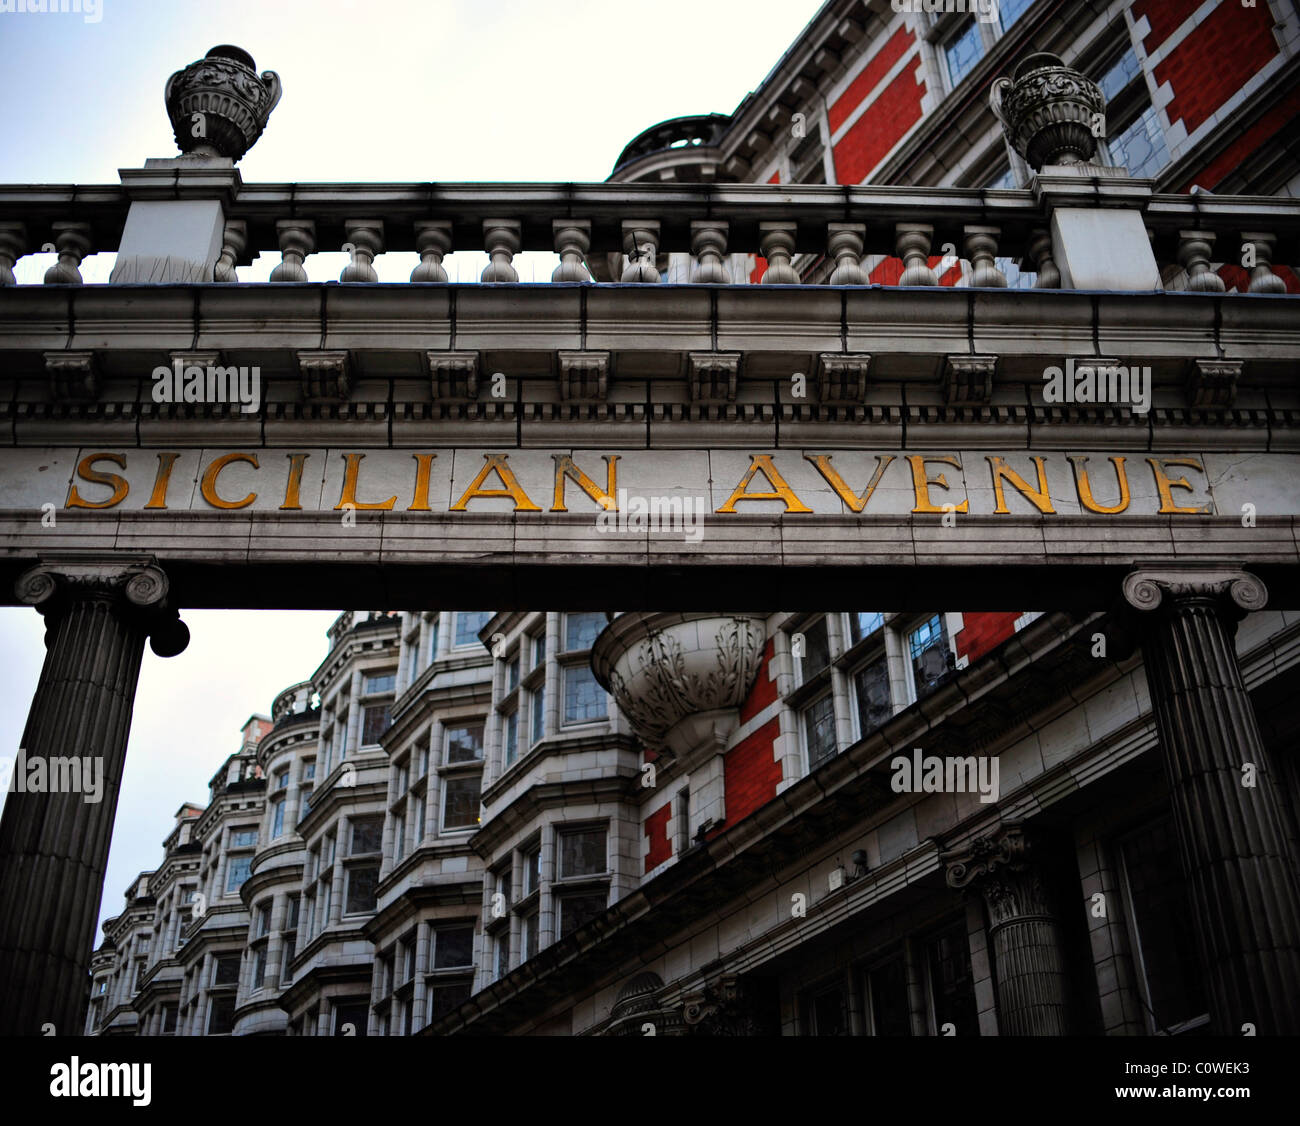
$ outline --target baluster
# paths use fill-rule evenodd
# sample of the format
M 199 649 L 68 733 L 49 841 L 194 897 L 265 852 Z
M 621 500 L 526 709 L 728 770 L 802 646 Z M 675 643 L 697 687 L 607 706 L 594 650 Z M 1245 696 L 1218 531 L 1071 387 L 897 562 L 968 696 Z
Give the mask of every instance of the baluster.
M 415 225 L 416 248 L 422 260 L 410 274 L 410 282 L 446 283 L 450 280 L 443 264 L 443 258 L 450 252 L 452 240 L 452 224 L 447 221 L 419 221 Z
M 485 248 L 492 260 L 483 271 L 480 280 L 486 283 L 515 283 L 520 279 L 512 264 L 513 257 L 521 248 L 521 222 L 516 220 L 488 219 L 483 221 Z
M 828 228 L 828 253 L 836 259 L 837 264 L 829 279 L 829 285 L 868 285 L 868 278 L 861 265 L 865 242 L 865 224 L 829 223 Z
M 1008 284 L 1006 277 L 996 264 L 995 260 L 1000 228 L 991 226 L 965 226 L 964 231 L 964 243 L 966 255 L 972 266 L 970 285 L 977 287 L 1005 288 Z
M 1059 289 L 1061 285 L 1061 274 L 1053 259 L 1054 252 L 1050 232 L 1043 229 L 1034 229 L 1031 234 L 1028 250 L 1028 257 L 1034 265 L 1037 275 L 1035 288 L 1044 289 Z
M 315 222 L 311 220 L 288 219 L 276 221 L 277 238 L 282 256 L 282 262 L 274 268 L 269 277 L 270 282 L 304 282 L 308 280 L 304 265 L 305 258 L 315 250 L 316 240 Z
M 55 237 L 54 243 L 59 261 L 47 270 L 44 276 L 44 284 L 84 284 L 79 268 L 80 264 L 91 248 L 89 223 L 56 222 L 52 225 Z
M 345 242 L 352 245 L 351 260 L 340 274 L 340 282 L 378 282 L 378 275 L 373 266 L 374 257 L 383 250 L 384 225 L 381 220 L 344 220 Z
M 798 284 L 800 279 L 790 262 L 795 246 L 797 224 L 792 222 L 759 222 L 761 252 L 768 264 L 759 284 Z
M 726 251 L 726 244 L 729 231 L 728 221 L 708 220 L 693 220 L 691 224 L 691 252 L 696 258 L 696 264 L 689 279 L 692 284 L 704 284 L 708 283 L 727 284 L 730 278 L 722 259 Z
M 226 220 L 223 230 L 223 245 L 214 269 L 214 281 L 221 283 L 234 283 L 238 281 L 236 269 L 237 260 L 244 254 L 247 243 L 247 226 L 244 220 Z
M 13 269 L 18 259 L 26 253 L 27 244 L 26 225 L 20 222 L 0 224 L 0 286 L 13 286 L 17 284 Z
M 585 257 L 590 247 L 590 220 L 552 220 L 555 249 L 561 260 L 551 275 L 552 282 L 591 282 L 592 278 L 585 265 Z
M 660 223 L 656 220 L 622 220 L 623 249 L 628 261 L 620 280 L 625 283 L 657 283 L 661 280 L 656 264 L 660 235 Z
M 1261 293 L 1282 294 L 1287 292 L 1285 282 L 1272 271 L 1273 250 L 1276 240 L 1275 234 L 1264 232 L 1242 232 L 1243 252 L 1245 246 L 1253 247 L 1254 265 L 1249 267 L 1251 280 L 1248 289 L 1249 294 Z
M 1185 230 L 1179 232 L 1180 243 L 1178 251 L 1178 260 L 1188 276 L 1186 289 L 1190 292 L 1224 292 L 1226 288 L 1224 281 L 1212 270 L 1210 260 L 1216 235 L 1209 231 Z
M 903 261 L 905 267 L 899 281 L 899 286 L 936 286 L 940 283 L 935 271 L 929 265 L 928 260 L 933 240 L 933 227 L 927 224 L 909 223 L 898 223 L 895 228 L 896 236 L 896 253 Z

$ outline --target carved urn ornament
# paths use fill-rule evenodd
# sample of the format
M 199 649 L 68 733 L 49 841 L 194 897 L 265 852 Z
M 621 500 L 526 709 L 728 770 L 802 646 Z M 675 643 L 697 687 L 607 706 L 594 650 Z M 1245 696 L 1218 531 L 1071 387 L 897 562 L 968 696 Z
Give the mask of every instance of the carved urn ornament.
M 1016 68 L 1014 80 L 1004 77 L 997 79 L 990 88 L 990 104 L 1012 146 L 1037 171 L 1045 165 L 1082 163 L 1090 161 L 1096 152 L 1098 136 L 1105 128 L 1094 131 L 1094 122 L 1104 126 L 1105 98 L 1097 85 L 1080 72 L 1064 64 L 1058 56 L 1047 52 L 1028 55 Z
M 205 57 L 176 72 L 168 79 L 165 89 L 165 101 L 178 146 L 184 154 L 227 157 L 237 161 L 243 157 L 261 135 L 282 93 L 281 78 L 272 70 L 258 76 L 253 58 L 241 48 L 221 44 L 209 50 Z
M 599 682 L 611 693 L 636 731 L 651 747 L 668 749 L 681 758 L 700 745 L 723 742 L 737 724 L 739 707 L 757 680 L 766 639 L 765 614 L 688 612 L 684 613 L 629 613 L 621 615 L 597 637 L 592 650 L 592 668 Z

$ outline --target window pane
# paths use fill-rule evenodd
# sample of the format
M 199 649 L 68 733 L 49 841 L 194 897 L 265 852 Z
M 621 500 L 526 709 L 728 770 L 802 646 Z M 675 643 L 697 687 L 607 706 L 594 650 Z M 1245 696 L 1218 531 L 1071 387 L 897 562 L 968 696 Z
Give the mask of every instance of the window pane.
M 586 893 L 579 895 L 566 895 L 559 897 L 560 907 L 560 919 L 559 934 L 562 939 L 605 910 L 607 905 L 607 894 L 603 891 L 599 893 Z
M 1185 882 L 1170 821 L 1164 820 L 1125 840 L 1121 848 L 1135 918 L 1133 925 L 1141 951 L 1141 967 L 1144 971 L 1150 1007 L 1159 1030 L 1204 1014 L 1208 1007 L 1197 955 Z
M 209 1035 L 229 1034 L 233 1030 L 235 1003 L 236 999 L 233 993 L 213 995 L 210 1005 L 208 1027 L 207 1031 Z
M 587 722 L 604 718 L 609 711 L 605 692 L 596 680 L 593 672 L 588 665 L 564 667 L 564 678 L 565 722 Z
M 289 781 L 289 773 L 288 769 L 284 769 L 276 774 L 275 783 L 275 789 L 281 789 L 287 788 Z
M 216 958 L 214 963 L 212 984 L 215 986 L 237 984 L 239 975 L 240 959 L 239 955 L 230 955 Z
M 560 876 L 564 877 L 597 874 L 603 874 L 606 870 L 606 831 L 602 828 L 590 830 L 561 833 Z
M 545 736 L 545 692 L 543 686 L 539 686 L 531 697 L 531 715 L 530 746 L 538 742 Z
M 911 1030 L 904 961 L 900 956 L 871 971 L 868 976 L 870 1010 L 872 1030 L 875 1036 L 911 1036 Z
M 449 729 L 447 733 L 447 753 L 446 762 L 450 764 L 482 760 L 483 754 L 483 744 L 484 724 L 478 723 Z
M 455 968 L 472 965 L 472 957 L 474 930 L 473 925 L 459 927 L 439 927 L 433 931 L 433 948 L 431 960 L 433 969 Z
M 524 895 L 530 894 L 540 886 L 540 849 L 535 849 L 524 856 Z
M 455 616 L 455 626 L 454 645 L 460 647 L 480 644 L 478 635 L 492 616 L 492 612 L 457 612 Z
M 1097 82 L 1105 98 L 1109 102 L 1119 94 L 1136 78 L 1141 74 L 1141 67 L 1131 45 L 1118 60 L 1108 67 Z
M 921 698 L 934 690 L 954 666 L 948 643 L 942 616 L 935 614 L 927 621 L 910 632 L 908 636 L 909 654 L 912 662 L 917 698 Z
M 382 847 L 382 836 L 383 820 L 380 816 L 354 820 L 352 824 L 351 846 L 349 855 L 354 856 L 380 852 Z
M 282 799 L 274 803 L 272 834 L 272 838 L 277 838 L 283 834 L 284 828 L 284 817 L 286 801 Z
M 348 868 L 348 883 L 346 895 L 345 913 L 373 912 L 376 905 L 375 891 L 379 877 L 379 864 L 366 864 Z
M 970 18 L 957 34 L 948 41 L 945 48 L 951 86 L 956 87 L 963 77 L 979 60 L 983 53 L 983 44 L 979 29 L 975 21 Z
M 883 625 L 883 614 L 879 612 L 858 612 L 849 614 L 851 637 L 855 644 L 879 630 Z
M 247 847 L 255 845 L 257 841 L 257 832 L 256 828 L 240 828 L 232 831 L 229 848 L 234 848 Z
M 495 956 L 494 960 L 495 976 L 499 980 L 509 972 L 509 959 L 510 955 L 509 944 L 509 935 L 507 931 L 495 940 Z
M 226 894 L 234 893 L 250 875 L 252 857 L 247 855 L 241 856 L 231 856 L 228 861 L 226 888 Z
M 821 698 L 808 707 L 803 713 L 808 748 L 810 767 L 815 768 L 836 753 L 837 748 L 832 697 L 828 695 Z
M 1152 178 L 1169 163 L 1169 154 L 1153 107 L 1148 106 L 1143 113 L 1108 142 L 1115 164 L 1126 168 L 1134 178 Z
M 1033 0 L 1000 0 L 999 9 L 1000 22 L 1003 30 L 1009 29 L 1030 6 Z
M 565 650 L 569 651 L 590 649 L 596 637 L 605 627 L 607 623 L 604 612 L 592 612 L 588 613 L 567 613 L 566 619 Z
M 508 663 L 506 679 L 506 691 L 512 691 L 519 686 L 520 679 L 520 657 L 517 656 Z
M 804 627 L 796 637 L 801 634 L 803 639 L 803 650 L 800 657 L 801 665 L 802 683 L 807 683 L 829 665 L 829 651 L 825 619 L 823 618 Z
M 892 714 L 892 709 L 887 662 L 883 657 L 853 674 L 858 709 L 861 736 L 865 737 L 886 722 Z
M 453 1011 L 469 998 L 471 991 L 471 982 L 467 980 L 450 983 L 431 983 L 428 988 L 429 998 L 429 1023 L 433 1022 Z
M 359 1036 L 367 1036 L 367 1024 L 369 1005 L 366 1001 L 351 1001 L 344 1003 L 334 1003 L 334 1035 L 338 1036 L 345 1035 L 345 1025 L 352 1025 L 352 1035 Z
M 965 922 L 960 922 L 928 942 L 927 954 L 931 991 L 937 1034 L 942 1034 L 944 1024 L 954 1024 L 956 1036 L 978 1036 L 978 1023 Z
M 390 717 L 391 703 L 367 706 L 363 711 L 363 719 L 362 746 L 368 746 L 378 744 L 383 733 L 390 725 Z
M 533 956 L 538 952 L 539 938 L 539 916 L 536 912 L 526 918 L 523 931 L 524 941 L 524 950 L 522 955 L 525 960 Z
M 367 674 L 364 678 L 364 692 L 368 694 L 394 690 L 396 681 L 395 672 L 390 671 L 373 674 Z
M 444 779 L 445 800 L 443 824 L 444 829 L 470 827 L 479 824 L 480 800 L 480 775 L 476 774 L 451 777 Z
M 505 752 L 505 761 L 508 766 L 516 760 L 518 753 L 518 711 L 511 711 L 505 718 L 505 730 L 504 734 Z

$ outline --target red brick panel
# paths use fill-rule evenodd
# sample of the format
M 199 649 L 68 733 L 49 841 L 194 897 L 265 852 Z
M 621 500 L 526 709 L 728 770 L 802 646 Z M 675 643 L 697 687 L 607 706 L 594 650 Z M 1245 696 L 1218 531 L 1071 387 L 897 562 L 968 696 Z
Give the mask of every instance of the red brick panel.
M 1170 123 L 1182 119 L 1189 134 L 1210 117 L 1279 51 L 1272 30 L 1273 19 L 1267 3 L 1260 2 L 1253 8 L 1243 8 L 1239 3 L 1224 1 L 1174 49 L 1154 70 L 1158 85 L 1169 83 L 1174 96 L 1167 108 Z
M 1143 16 L 1147 17 L 1151 29 L 1143 41 L 1144 51 L 1149 55 L 1188 19 L 1205 0 L 1134 0 L 1132 11 L 1135 22 L 1140 22 Z M 1229 0 L 1231 4 L 1240 0 Z
M 774 642 L 769 638 L 764 647 L 761 659 L 760 670 L 754 686 L 747 697 L 742 703 L 739 710 L 739 721 L 742 725 L 757 716 L 777 699 L 777 683 L 769 677 L 769 666 L 774 654 Z
M 671 801 L 645 819 L 645 834 L 651 844 L 645 862 L 645 871 L 648 872 L 672 857 L 672 846 L 668 836 L 667 829 L 672 804 Z
M 725 823 L 728 828 L 733 826 L 776 796 L 776 788 L 782 779 L 781 765 L 773 757 L 774 744 L 779 732 L 779 721 L 775 716 L 727 753 L 724 760 Z
M 924 83 L 917 80 L 920 61 L 919 57 L 912 60 L 881 93 L 834 147 L 833 154 L 837 184 L 858 184 L 864 182 L 885 156 L 907 133 L 922 116 L 921 101 L 925 91 Z
M 972 664 L 1015 633 L 1015 621 L 1021 616 L 1021 612 L 963 612 L 963 628 L 954 638 L 958 655 L 967 658 Z
M 1300 114 L 1300 87 L 1241 134 L 1218 156 L 1208 165 L 1190 178 L 1178 190 L 1187 193 L 1197 183 L 1211 192 L 1249 156 L 1261 148 L 1264 143 Z
M 828 109 L 828 119 L 832 134 L 847 119 L 911 45 L 916 37 L 906 25 L 901 25 L 882 48 L 870 59 L 841 96 Z

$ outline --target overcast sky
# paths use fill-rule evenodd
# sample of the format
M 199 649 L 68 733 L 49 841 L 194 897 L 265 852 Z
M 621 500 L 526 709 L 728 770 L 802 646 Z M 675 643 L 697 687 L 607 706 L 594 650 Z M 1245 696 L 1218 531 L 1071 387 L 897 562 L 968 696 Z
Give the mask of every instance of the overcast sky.
M 506 0 L 229 0 L 214 5 L 188 0 L 102 0 L 98 23 L 77 14 L 0 13 L 11 109 L 0 117 L 0 183 L 118 183 L 118 169 L 177 154 L 162 97 L 167 76 L 220 43 L 235 43 L 281 77 L 285 92 L 261 140 L 239 164 L 243 181 L 602 181 L 625 145 L 642 130 L 668 117 L 731 111 L 764 77 L 820 6 L 819 0 L 564 0 L 551 4 Z M 100 919 L 120 913 L 124 891 L 136 874 L 157 865 L 173 813 L 183 801 L 206 802 L 208 779 L 238 744 L 238 730 L 252 712 L 267 712 L 277 691 L 310 675 L 325 655 L 330 612 L 194 611 L 184 614 L 193 638 L 185 654 L 165 661 L 145 652 Z M 41 618 L 31 609 L 0 608 L 0 756 L 15 756 L 43 658 Z M 405 280 L 416 258 L 391 254 L 375 263 L 382 279 Z M 312 280 L 338 276 L 339 256 L 322 254 L 306 263 Z M 53 257 L 35 255 L 20 262 L 19 282 L 38 281 Z M 482 267 L 465 254 L 446 260 L 453 281 Z M 82 270 L 88 282 L 106 280 L 112 257 L 100 255 Z M 261 281 L 279 258 L 266 254 L 240 277 Z

